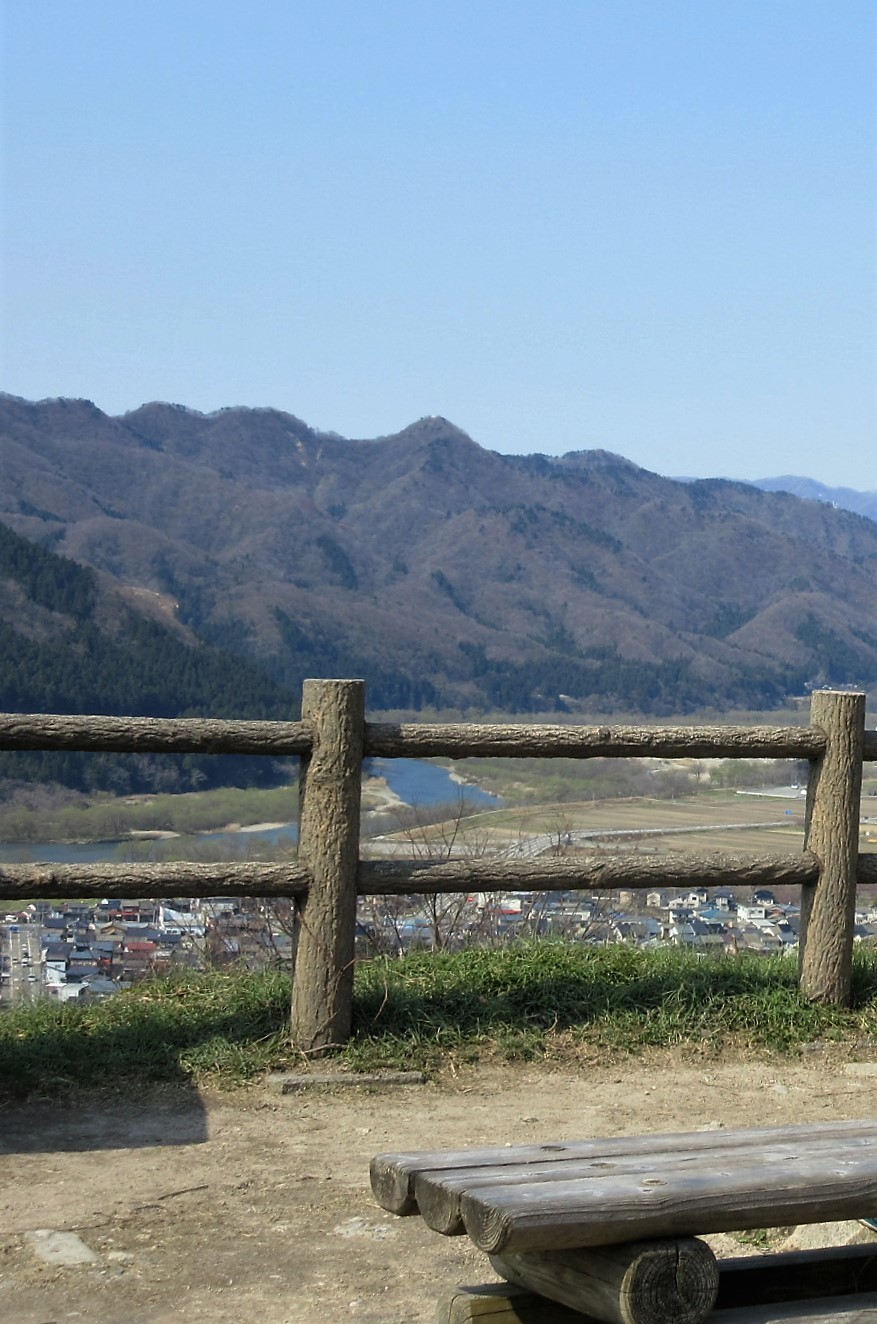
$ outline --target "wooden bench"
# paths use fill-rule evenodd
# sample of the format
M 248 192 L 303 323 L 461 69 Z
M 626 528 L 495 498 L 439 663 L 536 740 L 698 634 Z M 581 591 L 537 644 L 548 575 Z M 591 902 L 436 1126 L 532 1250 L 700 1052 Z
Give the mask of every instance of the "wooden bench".
M 761 1257 L 719 1262 L 700 1234 L 870 1217 L 877 1213 L 877 1120 L 738 1130 L 609 1138 L 480 1149 L 383 1154 L 371 1162 L 371 1186 L 379 1205 L 401 1216 L 419 1212 L 430 1227 L 446 1235 L 468 1234 L 511 1287 L 460 1289 L 440 1309 L 440 1319 L 451 1324 L 477 1319 L 494 1324 L 553 1324 L 587 1317 L 617 1324 L 698 1324 L 710 1317 L 727 1324 L 738 1319 L 844 1319 L 877 1321 L 877 1244 L 823 1254 Z M 789 1307 L 785 1316 L 769 1302 L 801 1300 L 802 1294 L 817 1301 Z

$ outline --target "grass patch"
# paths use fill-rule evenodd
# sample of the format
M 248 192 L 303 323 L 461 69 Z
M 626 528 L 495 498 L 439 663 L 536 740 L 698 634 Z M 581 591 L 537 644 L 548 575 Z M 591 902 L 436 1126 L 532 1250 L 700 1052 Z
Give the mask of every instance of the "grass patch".
M 133 1087 L 151 1083 L 199 1081 L 214 1077 L 229 1085 L 242 1083 L 289 1057 L 285 1039 L 291 988 L 289 977 L 273 972 L 188 975 L 149 982 L 104 1001 L 85 1006 L 43 999 L 0 1016 L 0 1090 L 8 1095 L 23 1096 L 34 1092 L 57 1094 L 71 1088 Z
M 353 1070 L 400 1067 L 436 1070 L 453 1062 L 548 1060 L 574 1062 L 583 1055 L 633 1053 L 648 1047 L 695 1045 L 718 1053 L 728 1045 L 793 1054 L 803 1043 L 818 1040 L 852 1041 L 877 1035 L 877 952 L 856 953 L 852 1006 L 847 1010 L 810 1003 L 797 992 L 795 961 L 785 958 L 700 959 L 673 949 L 645 952 L 623 947 L 601 949 L 555 941 L 532 941 L 497 951 L 474 949 L 453 954 L 419 954 L 362 964 L 357 971 L 353 1038 L 336 1059 Z M 7 1094 L 58 1093 L 70 1088 L 127 1087 L 160 1082 L 242 1084 L 268 1070 L 300 1065 L 286 1040 L 291 989 L 289 977 L 275 972 L 189 975 L 156 981 L 91 1006 L 61 1005 L 45 1000 L 0 1016 L 0 1090 Z
M 815 1039 L 854 1039 L 877 1033 L 877 953 L 857 955 L 852 1007 L 845 1010 L 811 1003 L 797 992 L 797 963 L 791 958 L 700 959 L 676 948 L 646 952 L 624 947 L 600 949 L 569 943 L 536 940 L 500 951 L 477 949 L 451 955 L 411 955 L 400 961 L 374 962 L 359 971 L 355 1037 L 344 1055 L 362 1067 L 413 1065 L 434 1069 L 447 1055 L 471 1060 L 487 1054 L 507 1059 L 574 1058 L 586 1047 L 604 1052 L 634 1052 L 646 1047 L 730 1044 L 789 1053 Z

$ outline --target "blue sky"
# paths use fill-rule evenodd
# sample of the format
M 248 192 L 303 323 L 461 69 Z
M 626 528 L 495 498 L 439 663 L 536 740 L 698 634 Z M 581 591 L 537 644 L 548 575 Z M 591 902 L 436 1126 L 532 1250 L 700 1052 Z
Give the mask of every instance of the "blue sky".
M 484 446 L 507 453 L 605 448 L 669 476 L 805 474 L 832 485 L 877 488 L 877 6 L 870 0 L 162 0 L 3 0 L 2 388 L 24 397 L 83 395 L 113 414 L 159 398 L 206 410 L 237 404 L 282 407 L 316 427 L 360 438 L 392 433 L 424 414 L 445 414 Z

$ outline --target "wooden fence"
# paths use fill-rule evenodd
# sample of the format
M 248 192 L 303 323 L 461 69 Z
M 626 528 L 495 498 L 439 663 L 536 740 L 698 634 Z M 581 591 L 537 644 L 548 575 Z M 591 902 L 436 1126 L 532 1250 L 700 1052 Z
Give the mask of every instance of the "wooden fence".
M 301 757 L 299 860 L 281 864 L 217 864 L 0 865 L 0 899 L 86 896 L 155 897 L 241 895 L 296 898 L 300 924 L 292 1006 L 291 1036 L 297 1047 L 314 1054 L 345 1041 L 350 1035 L 357 896 L 364 895 L 629 888 L 726 884 L 747 888 L 793 884 L 801 887 L 800 986 L 814 1001 L 849 1002 L 856 883 L 877 883 L 877 855 L 858 854 L 862 761 L 877 760 L 877 731 L 865 731 L 865 694 L 833 691 L 813 693 L 809 726 L 710 726 L 674 727 L 370 723 L 365 720 L 365 685 L 359 680 L 309 680 L 304 683 L 300 722 L 0 714 L 0 749 L 188 753 L 227 753 Z M 810 760 L 803 850 L 757 857 L 714 853 L 670 861 L 628 853 L 601 859 L 508 860 L 503 858 L 451 859 L 436 862 L 359 859 L 361 770 L 363 757 L 558 757 L 764 758 Z

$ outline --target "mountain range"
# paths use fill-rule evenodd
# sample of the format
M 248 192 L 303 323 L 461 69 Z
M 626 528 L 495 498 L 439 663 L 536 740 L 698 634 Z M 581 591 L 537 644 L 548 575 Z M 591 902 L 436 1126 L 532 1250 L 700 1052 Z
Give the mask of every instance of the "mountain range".
M 261 669 L 280 693 L 295 693 L 306 675 L 359 675 L 369 682 L 369 709 L 625 710 L 656 714 L 738 706 L 771 707 L 817 684 L 869 686 L 877 682 L 877 524 L 826 499 L 806 500 L 784 490 L 794 479 L 763 480 L 758 486 L 726 480 L 673 481 L 602 450 L 520 457 L 487 451 L 443 417 L 424 418 L 392 436 L 358 441 L 320 432 L 279 410 L 232 408 L 209 414 L 158 402 L 112 418 L 86 400 L 27 401 L 4 395 L 0 400 L 0 521 L 31 543 L 94 570 L 126 607 L 193 651 L 220 648 Z M 19 633 L 29 628 L 21 597 L 0 592 L 0 620 Z
M 863 492 L 844 487 L 835 488 L 827 486 L 813 479 L 786 475 L 779 477 L 756 480 L 754 485 L 766 491 L 779 491 L 793 494 L 805 499 L 822 501 L 836 507 L 866 516 L 873 520 L 877 520 L 877 492 L 869 491 Z

